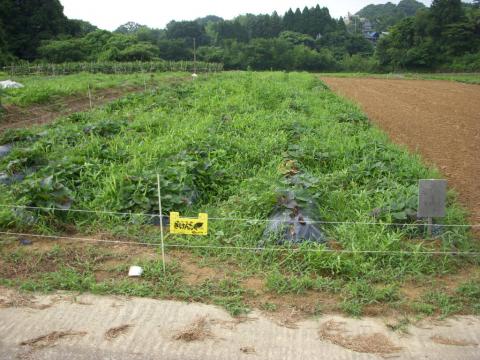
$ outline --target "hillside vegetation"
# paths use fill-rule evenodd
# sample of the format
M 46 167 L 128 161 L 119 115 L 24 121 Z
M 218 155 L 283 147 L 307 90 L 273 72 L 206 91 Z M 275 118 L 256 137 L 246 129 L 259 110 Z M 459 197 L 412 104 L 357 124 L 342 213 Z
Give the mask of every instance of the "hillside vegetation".
M 402 0 L 396 5 L 390 2 L 383 4 L 371 4 L 366 6 L 356 13 L 359 17 L 365 18 L 371 21 L 375 31 L 380 31 L 378 32 L 387 31 L 392 26 L 396 24 L 403 19 L 407 17 L 414 16 L 418 10 L 426 8 L 424 4 L 415 0 Z
M 63 14 L 63 8 L 58 0 L 37 1 L 25 1 L 3 0 L 0 9 L 0 64 L 8 64 L 22 60 L 59 63 L 68 62 L 94 62 L 169 61 L 192 60 L 195 42 L 198 60 L 211 63 L 224 63 L 225 69 L 335 71 L 348 71 L 381 72 L 407 69 L 457 71 L 480 71 L 480 12 L 478 1 L 471 4 L 463 3 L 459 0 L 433 0 L 431 8 L 426 8 L 414 0 L 403 0 L 397 6 L 391 3 L 365 6 L 358 14 L 371 20 L 376 30 L 388 30 L 390 34 L 382 37 L 378 42 L 355 28 L 347 27 L 343 19 L 332 18 L 328 9 L 320 6 L 290 9 L 284 15 L 276 13 L 255 15 L 251 14 L 240 15 L 228 21 L 213 15 L 191 21 L 171 21 L 164 29 L 152 28 L 133 22 L 126 23 L 113 32 L 98 29 L 92 25 L 83 21 L 67 19 Z M 31 13 L 38 14 L 32 18 Z

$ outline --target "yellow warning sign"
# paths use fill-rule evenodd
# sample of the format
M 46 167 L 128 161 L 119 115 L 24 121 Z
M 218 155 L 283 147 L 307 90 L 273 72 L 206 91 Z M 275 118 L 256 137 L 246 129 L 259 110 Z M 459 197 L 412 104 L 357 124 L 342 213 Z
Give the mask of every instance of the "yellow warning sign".
M 170 233 L 174 234 L 197 235 L 208 235 L 208 214 L 202 213 L 199 214 L 198 218 L 181 218 L 179 212 L 170 212 Z

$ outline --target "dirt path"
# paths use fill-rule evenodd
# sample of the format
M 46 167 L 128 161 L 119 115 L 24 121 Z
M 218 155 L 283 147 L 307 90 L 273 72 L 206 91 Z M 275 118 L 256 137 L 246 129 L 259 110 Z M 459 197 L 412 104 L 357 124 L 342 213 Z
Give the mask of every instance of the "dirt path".
M 419 152 L 427 163 L 435 165 L 447 178 L 451 187 L 457 190 L 460 200 L 471 213 L 471 222 L 480 224 L 480 86 L 457 83 L 447 81 L 395 80 L 364 78 L 327 78 L 322 79 L 332 90 L 358 103 L 374 122 L 387 132 L 394 142 L 405 145 L 413 152 Z
M 28 127 L 34 125 L 39 125 L 51 122 L 61 116 L 90 109 L 90 98 L 84 94 L 72 96 L 55 100 L 55 101 L 40 105 L 36 105 L 24 108 L 16 106 L 6 106 L 6 112 L 0 120 L 0 131 L 11 128 Z M 144 88 L 134 87 L 119 87 L 99 90 L 92 94 L 92 107 L 97 107 L 124 96 L 129 93 L 142 90 Z
M 259 311 L 255 311 L 243 318 L 233 318 L 218 307 L 193 303 L 134 298 L 108 297 L 63 293 L 47 296 L 30 296 L 0 287 L 0 359 L 159 359 L 178 360 L 235 359 L 380 359 L 384 358 L 446 360 L 460 359 L 465 360 L 480 358 L 480 318 L 470 317 L 461 317 L 442 322 L 425 322 L 409 327 L 408 333 L 394 332 L 387 327 L 384 320 L 377 318 L 351 319 L 338 316 L 322 316 L 316 319 L 299 322 L 294 329 L 281 326 Z

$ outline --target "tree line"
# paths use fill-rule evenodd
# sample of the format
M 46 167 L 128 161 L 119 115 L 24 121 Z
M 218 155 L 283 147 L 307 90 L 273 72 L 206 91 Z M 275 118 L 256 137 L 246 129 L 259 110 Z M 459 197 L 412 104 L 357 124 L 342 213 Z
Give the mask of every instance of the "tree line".
M 402 20 L 390 29 L 389 35 L 379 40 L 376 52 L 376 57 L 380 65 L 398 69 L 406 68 L 411 69 L 428 69 L 445 68 L 455 70 L 469 70 L 476 71 L 480 70 L 480 0 L 476 0 L 471 4 L 465 4 L 458 0 L 434 0 L 430 8 L 417 11 L 416 15 Z
M 0 0 L 0 63 L 5 64 L 16 60 L 43 61 L 57 63 L 72 62 L 177 60 L 192 60 L 195 42 L 197 58 L 202 61 L 223 63 L 226 69 L 337 71 L 376 71 L 397 68 L 431 68 L 447 65 L 469 56 L 470 63 L 478 60 L 479 18 L 478 1 L 473 5 L 464 4 L 459 0 L 434 0 L 430 9 L 420 6 L 413 0 L 404 0 L 399 4 L 404 12 L 397 24 L 387 29 L 391 32 L 379 40 L 378 46 L 365 38 L 361 32 L 351 32 L 343 19 L 332 18 L 328 9 L 317 6 L 303 9 L 289 10 L 283 15 L 276 13 L 259 15 L 245 14 L 228 21 L 213 15 L 191 21 L 172 21 L 163 29 L 155 29 L 132 22 L 121 26 L 113 32 L 101 30 L 85 21 L 67 19 L 63 13 L 63 8 L 59 0 Z M 441 53 L 448 54 L 448 58 L 442 57 Z
M 389 28 L 405 18 L 411 16 L 415 16 L 416 12 L 421 9 L 425 9 L 425 5 L 422 3 L 415 0 L 402 0 L 396 5 L 390 2 L 383 4 L 374 4 L 368 5 L 355 14 L 359 17 L 368 19 L 371 23 L 375 31 L 380 32 L 388 31 Z

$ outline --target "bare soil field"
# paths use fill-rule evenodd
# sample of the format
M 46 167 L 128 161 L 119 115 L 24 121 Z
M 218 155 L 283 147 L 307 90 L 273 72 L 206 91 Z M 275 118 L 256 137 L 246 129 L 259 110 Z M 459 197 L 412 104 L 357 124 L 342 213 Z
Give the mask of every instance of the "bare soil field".
M 410 151 L 419 153 L 428 164 L 436 166 L 448 180 L 450 186 L 458 192 L 461 203 L 469 210 L 472 223 L 480 224 L 480 90 L 480 86 L 443 81 L 423 80 L 393 80 L 366 78 L 323 78 L 322 80 L 335 92 L 358 103 L 371 119 L 375 123 L 389 135 L 395 143 L 408 146 Z

